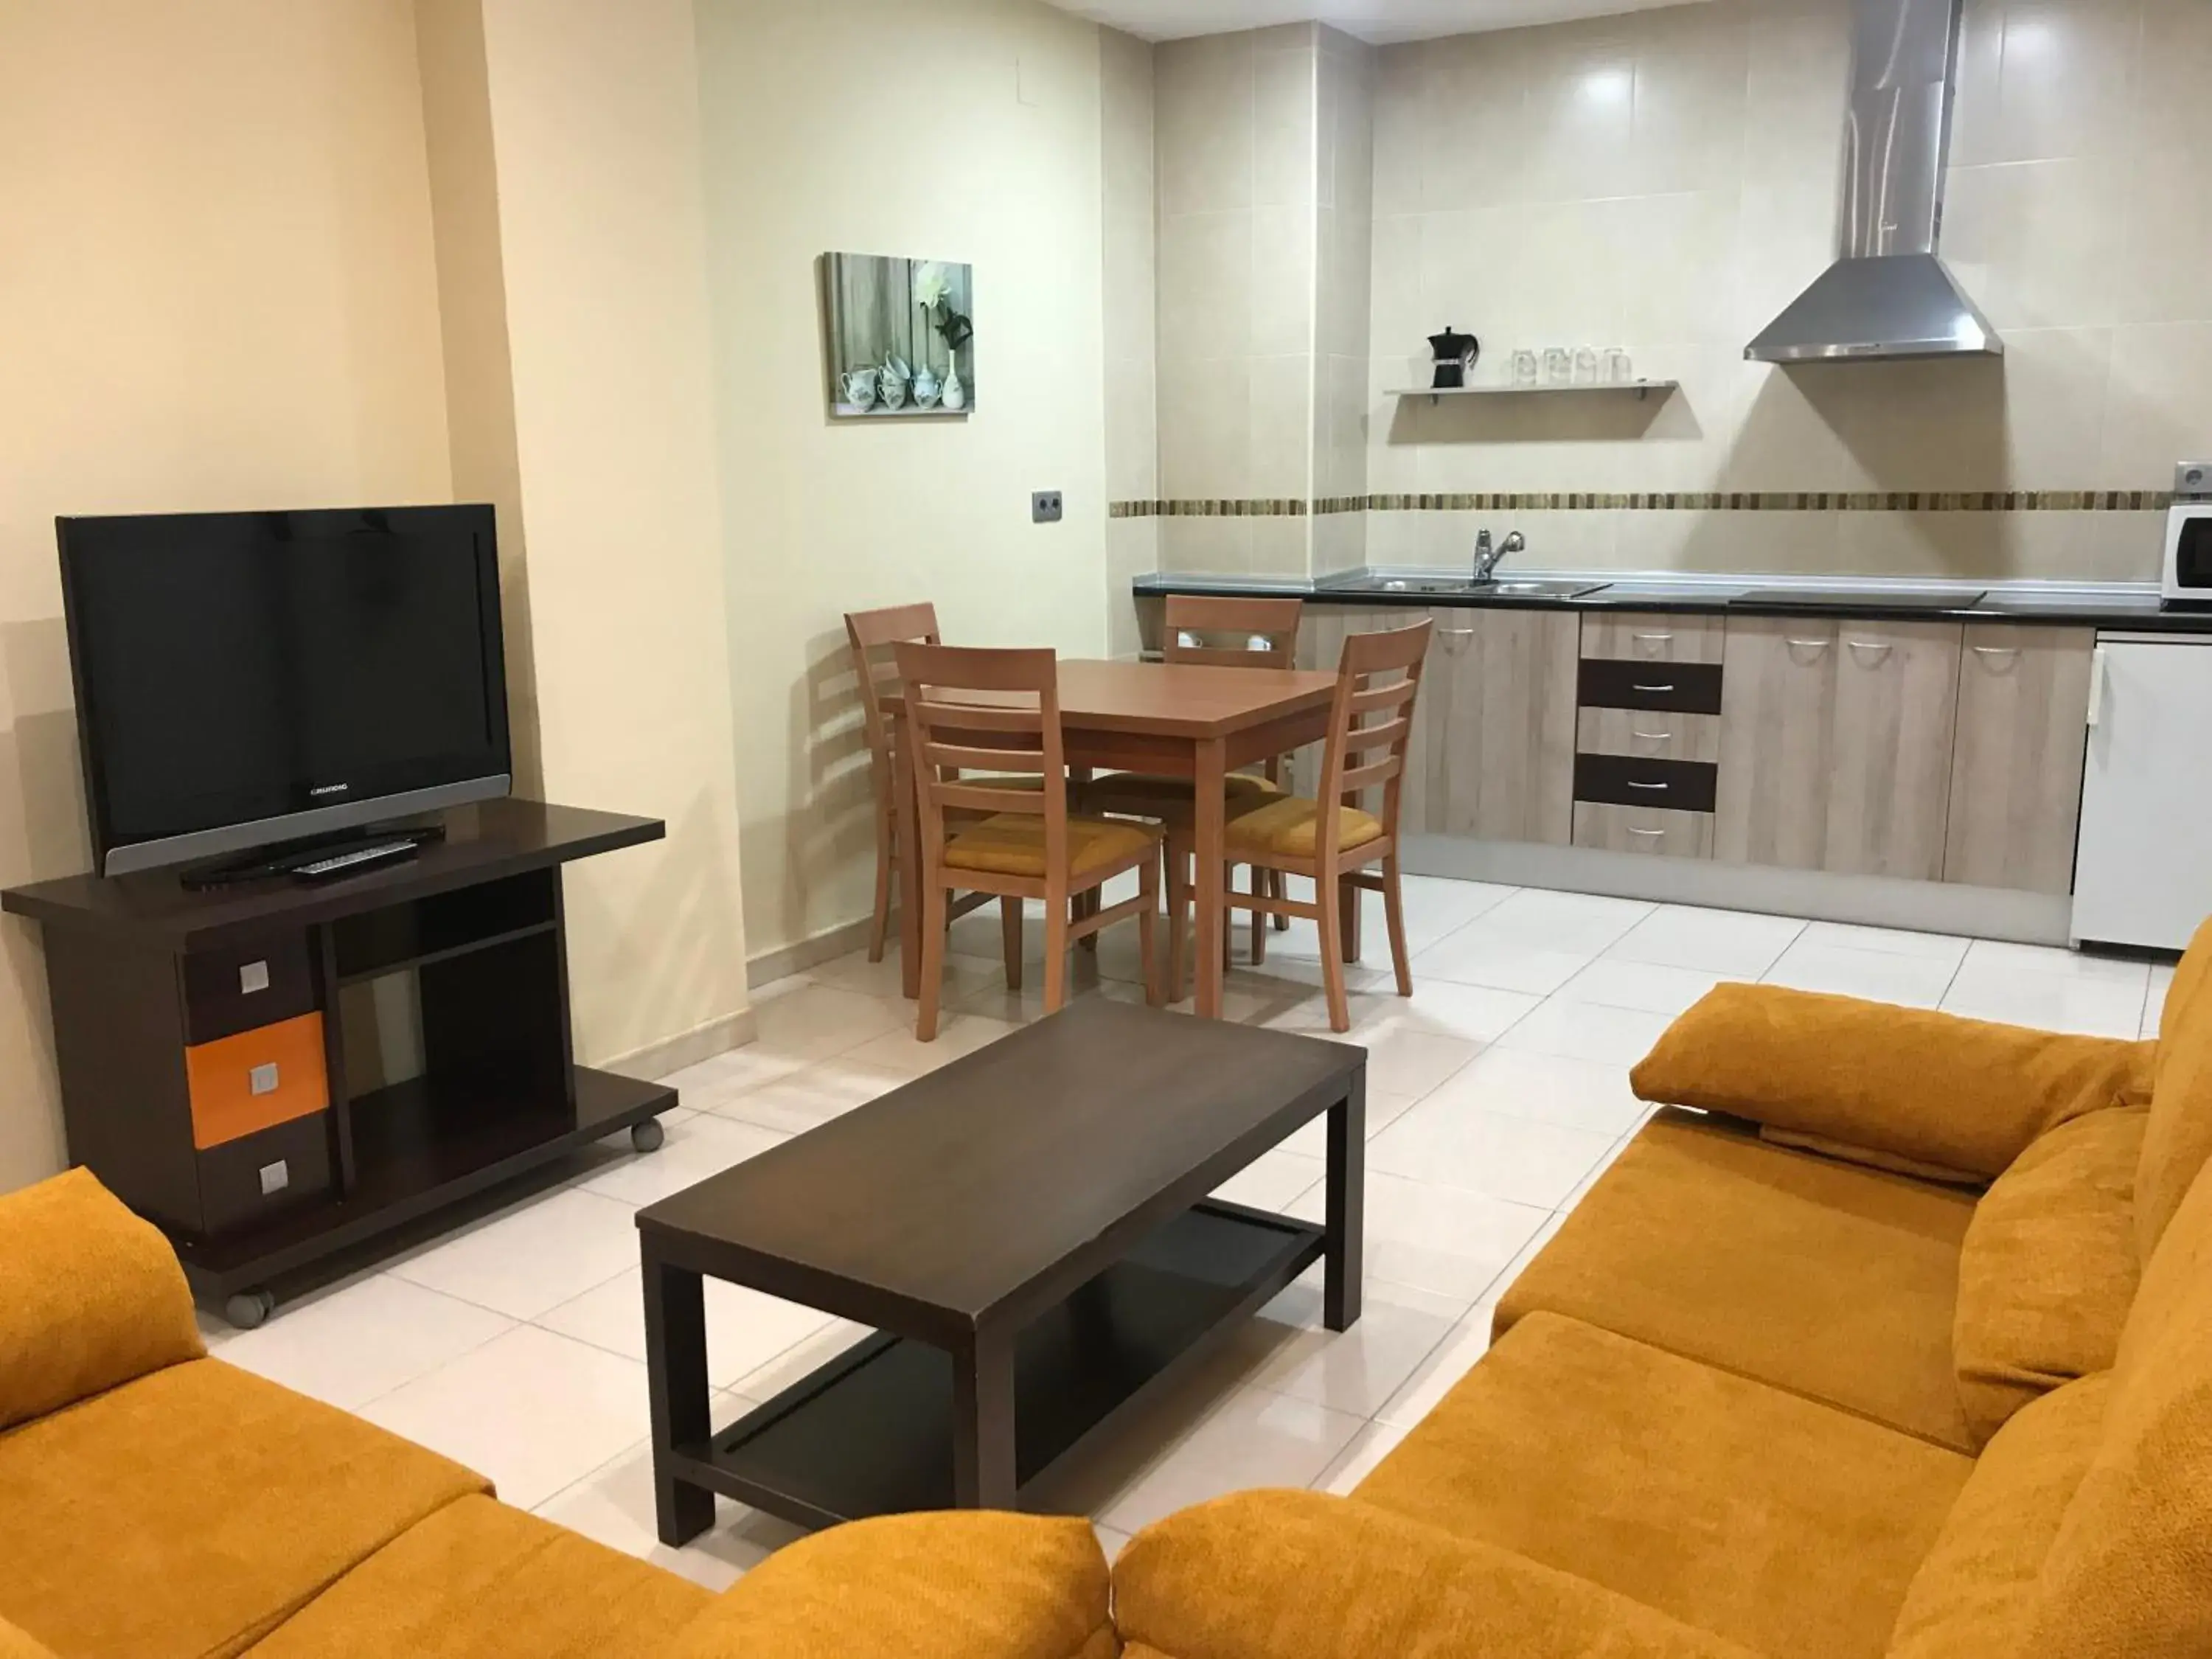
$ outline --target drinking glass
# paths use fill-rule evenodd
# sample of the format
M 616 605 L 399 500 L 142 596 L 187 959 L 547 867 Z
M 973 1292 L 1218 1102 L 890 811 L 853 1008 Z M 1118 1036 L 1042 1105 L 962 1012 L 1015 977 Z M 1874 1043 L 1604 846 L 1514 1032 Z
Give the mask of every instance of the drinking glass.
M 1535 349 L 1524 348 L 1514 350 L 1511 358 L 1512 378 L 1514 385 L 1520 387 L 1531 387 L 1540 384 L 1540 366 L 1538 354 Z
M 1606 349 L 1602 359 L 1603 378 L 1608 383 L 1617 385 L 1630 384 L 1633 379 L 1630 356 L 1626 349 L 1618 346 Z
M 1572 380 L 1577 386 L 1594 386 L 1599 383 L 1600 362 L 1599 356 L 1595 347 L 1584 346 L 1576 349 L 1573 356 Z
M 1571 385 L 1573 377 L 1573 362 L 1571 351 L 1564 347 L 1556 346 L 1547 348 L 1544 352 L 1544 374 L 1546 384 L 1553 386 Z

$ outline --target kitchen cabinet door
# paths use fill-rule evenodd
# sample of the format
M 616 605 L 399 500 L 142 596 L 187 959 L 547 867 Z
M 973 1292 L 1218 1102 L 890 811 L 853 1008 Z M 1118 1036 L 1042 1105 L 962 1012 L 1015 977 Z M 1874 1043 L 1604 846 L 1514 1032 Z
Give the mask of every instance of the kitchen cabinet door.
M 1713 857 L 1723 861 L 1807 869 L 1821 867 L 1825 858 L 1837 683 L 1838 625 L 1831 620 L 1731 617 L 1725 629 L 1719 760 Z
M 2094 634 L 2089 628 L 1975 623 L 1967 629 L 1960 667 L 1956 738 L 1952 761 L 1943 878 L 1949 882 L 2062 895 L 2072 890 L 2075 847 L 2080 813 Z
M 1845 621 L 1840 626 L 1835 651 L 1835 696 L 1823 868 L 1831 872 L 1935 881 L 1942 876 L 1959 686 L 1963 625 L 1954 623 Z
M 1573 787 L 1581 619 L 1572 611 L 1443 607 L 1437 611 L 1425 690 L 1427 750 L 1426 827 L 1431 833 L 1498 841 L 1567 846 L 1573 841 Z

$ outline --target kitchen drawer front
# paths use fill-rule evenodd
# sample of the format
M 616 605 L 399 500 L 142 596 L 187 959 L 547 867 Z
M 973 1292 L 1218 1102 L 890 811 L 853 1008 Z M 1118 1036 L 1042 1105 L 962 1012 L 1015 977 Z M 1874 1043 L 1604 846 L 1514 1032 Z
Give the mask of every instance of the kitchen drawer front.
M 185 1066 L 195 1146 L 203 1151 L 327 1109 L 329 1104 L 322 1014 L 313 1012 L 185 1048 Z
M 181 958 L 186 1042 L 197 1045 L 307 1014 L 317 1006 L 306 933 L 281 935 L 251 945 L 193 952 Z
M 202 1225 L 209 1234 L 222 1234 L 273 1217 L 301 1203 L 326 1196 L 331 1189 L 330 1113 L 322 1111 L 268 1127 L 198 1152 Z
M 1575 796 L 1577 802 L 1635 806 L 1710 814 L 1715 809 L 1718 768 L 1710 763 L 1585 754 L 1579 754 L 1576 761 Z
M 1577 847 L 1650 855 L 1706 859 L 1711 857 L 1715 818 L 1709 813 L 1655 810 L 1599 803 L 1578 802 L 1574 814 L 1574 843 Z
M 1598 707 L 1717 715 L 1722 708 L 1723 670 L 1719 665 L 1705 664 L 1649 664 L 1586 658 L 1580 664 L 1577 701 L 1583 708 Z
M 1581 652 L 1584 658 L 1630 661 L 1718 665 L 1723 660 L 1725 620 L 1722 617 L 1674 613 L 1588 611 L 1583 616 Z
M 1720 724 L 1718 716 L 1592 707 L 1579 710 L 1577 747 L 1581 753 L 1717 763 L 1720 756 Z

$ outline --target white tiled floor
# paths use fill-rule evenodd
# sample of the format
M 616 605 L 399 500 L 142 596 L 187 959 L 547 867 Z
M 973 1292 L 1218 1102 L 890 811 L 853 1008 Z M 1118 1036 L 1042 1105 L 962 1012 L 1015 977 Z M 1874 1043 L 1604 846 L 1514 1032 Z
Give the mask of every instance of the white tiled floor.
M 1486 1350 L 1492 1304 L 1646 1118 L 1626 1074 L 1672 1018 L 1723 977 L 1754 978 L 2097 1034 L 2154 1034 L 2172 970 L 2029 947 L 1475 884 L 1410 878 L 1406 902 L 1418 992 L 1410 1000 L 1391 994 L 1380 926 L 1352 986 L 1352 1038 L 1370 1048 L 1366 1311 L 1352 1333 L 1326 1334 L 1312 1277 L 1285 1291 L 1212 1363 L 1095 1459 L 1066 1474 L 1060 1501 L 1091 1512 L 1109 1548 L 1170 1509 L 1237 1486 L 1291 1484 L 1346 1491 L 1386 1455 Z M 847 957 L 761 993 L 758 1042 L 683 1072 L 665 1146 L 537 1196 L 296 1307 L 256 1333 L 212 1333 L 224 1358 L 393 1428 L 487 1473 L 507 1498 L 713 1585 L 723 1585 L 797 1534 L 785 1524 L 728 1504 L 696 1545 L 670 1552 L 654 1540 L 634 1207 L 750 1156 L 1005 1035 L 1041 1011 L 1041 923 L 1031 922 L 1024 992 L 1005 992 L 995 915 L 957 923 L 944 994 L 951 1014 L 935 1044 L 915 1043 L 896 965 Z M 863 1334 L 859 1327 L 732 1286 L 708 1287 L 709 1364 L 723 1422 L 778 1391 Z M 1325 1030 L 1313 928 L 1272 936 L 1267 967 L 1231 975 L 1230 1016 L 1291 1030 Z M 1243 1201 L 1317 1218 L 1322 1200 L 1319 1125 L 1264 1156 L 1223 1190 Z M 1118 927 L 1074 966 L 1078 993 L 1141 1000 L 1133 928 Z

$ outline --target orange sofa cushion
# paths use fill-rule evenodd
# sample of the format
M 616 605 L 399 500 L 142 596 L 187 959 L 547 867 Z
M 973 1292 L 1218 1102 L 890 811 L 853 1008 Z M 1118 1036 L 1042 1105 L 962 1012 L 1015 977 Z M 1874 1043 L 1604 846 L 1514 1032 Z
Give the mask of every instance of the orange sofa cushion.
M 1194 1506 L 1146 1528 L 1114 1565 L 1115 1619 L 1127 1644 L 1123 1659 L 1573 1659 L 1595 1655 L 1640 1659 L 1752 1659 L 1747 1650 L 1570 1574 L 1362 1503 L 1307 1492 L 1254 1490 Z
M 2177 969 L 2162 1011 L 2151 1109 L 2136 1179 L 2136 1212 L 2139 1255 L 2147 1261 L 2200 1172 L 2212 1161 L 2212 920 L 2199 929 Z
M 1358 1500 L 1529 1558 L 1762 1653 L 1840 1659 L 1881 1655 L 1908 1587 L 1974 1467 L 1969 1458 L 1841 1411 L 1567 1318 L 1534 1313 L 1516 1324 L 1354 1492 Z
M 2120 1108 L 2076 1118 L 2039 1138 L 1991 1187 L 1975 1209 L 1962 1247 L 1954 1343 L 1961 1401 L 1977 1445 L 1984 1443 L 2022 1404 L 2067 1382 L 2111 1368 L 2139 1279 L 2133 1193 L 2147 1116 L 2143 1108 Z
M 1996 1433 L 1969 1476 L 1965 1488 L 1908 1590 L 1887 1659 L 1961 1659 L 1961 1656 L 2019 1655 L 2034 1613 L 2037 1582 L 2069 1504 L 2080 1487 L 2101 1441 L 2109 1395 L 2110 1376 L 2101 1375 L 2067 1384 L 2021 1407 Z
M 407 1659 L 658 1659 L 678 1632 L 714 1603 L 709 1592 L 676 1575 L 481 1495 L 462 1498 L 413 1526 L 348 1573 L 252 1649 L 253 1659 L 354 1659 L 368 1655 L 407 1656 Z
M 1716 1111 L 1943 1169 L 1994 1178 L 2045 1131 L 2087 1112 L 2148 1098 L 2154 1045 L 2056 1034 L 1843 997 L 1766 986 L 1723 984 L 1677 1019 L 1631 1075 L 1635 1091 L 1646 1100 Z
M 0 1431 L 160 1369 L 204 1357 L 188 1287 L 170 1246 L 155 1228 L 134 1216 L 87 1170 L 75 1170 L 0 1198 Z
M 1739 1124 L 1662 1111 L 1632 1141 L 1499 1302 L 1494 1324 L 1502 1334 L 1530 1312 L 1553 1311 L 1830 1404 L 1962 1451 L 1972 1447 L 1960 1399 L 1953 1346 L 1961 1244 L 1974 1211 L 1972 1195 L 1766 1145 Z
M 459 1498 L 488 1489 L 482 1477 L 356 1419 L 212 1358 L 170 1366 L 0 1435 L 0 1614 L 68 1659 L 220 1659 L 242 1651 L 402 1532 Z
M 1088 1520 L 976 1511 L 890 1516 L 835 1527 L 781 1549 L 735 1584 L 666 1650 L 672 1659 L 860 1659 L 861 1656 L 927 1659 L 1110 1659 L 1121 1650 L 1109 1617 L 1108 1565 Z

